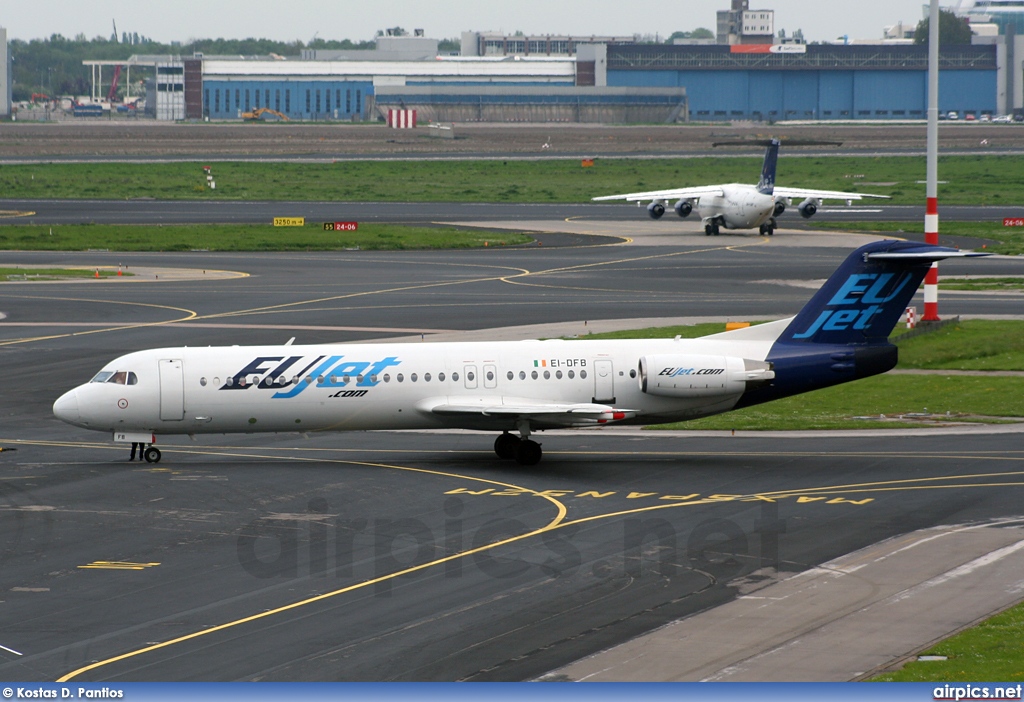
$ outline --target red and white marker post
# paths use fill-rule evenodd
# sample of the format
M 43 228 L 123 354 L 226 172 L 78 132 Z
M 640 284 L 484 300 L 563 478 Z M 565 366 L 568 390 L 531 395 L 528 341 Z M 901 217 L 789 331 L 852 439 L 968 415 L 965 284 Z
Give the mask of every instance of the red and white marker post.
M 926 181 L 926 186 L 925 243 L 938 246 L 937 166 L 938 138 L 939 40 L 939 0 L 930 0 L 929 17 L 928 95 Z M 933 262 L 925 278 L 923 322 L 939 322 L 938 307 L 938 264 Z
M 921 321 L 925 322 L 940 321 L 938 313 L 938 264 L 933 262 L 925 277 L 924 296 L 924 311 Z M 925 243 L 938 246 L 938 214 L 937 197 L 928 197 L 925 218 Z

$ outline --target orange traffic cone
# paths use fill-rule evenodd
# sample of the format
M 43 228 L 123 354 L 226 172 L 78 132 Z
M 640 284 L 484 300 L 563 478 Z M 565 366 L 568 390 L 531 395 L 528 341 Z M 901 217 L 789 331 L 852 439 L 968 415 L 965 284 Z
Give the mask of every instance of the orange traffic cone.
M 100 278 L 100 273 L 99 275 L 98 267 L 95 271 L 95 278 Z
M 123 274 L 120 266 L 119 266 L 117 275 L 120 276 L 124 275 Z

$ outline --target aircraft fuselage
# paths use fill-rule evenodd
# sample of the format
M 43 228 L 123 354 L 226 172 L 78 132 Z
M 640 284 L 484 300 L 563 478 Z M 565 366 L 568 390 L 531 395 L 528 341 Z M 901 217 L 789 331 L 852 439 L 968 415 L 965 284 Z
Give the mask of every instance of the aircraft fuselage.
M 745 229 L 758 228 L 772 217 L 775 205 L 775 196 L 760 193 L 754 186 L 742 184 L 730 184 L 722 186 L 723 195 L 705 195 L 700 197 L 696 209 L 704 222 L 715 218 L 725 229 Z
M 771 343 L 698 340 L 550 341 L 503 343 L 360 344 L 301 346 L 166 348 L 131 353 L 111 361 L 96 378 L 112 373 L 130 373 L 138 382 L 127 384 L 94 380 L 65 393 L 53 406 L 58 418 L 81 427 L 102 431 L 170 434 L 436 428 L 455 427 L 488 430 L 515 430 L 516 419 L 485 410 L 490 406 L 573 405 L 606 404 L 633 410 L 622 422 L 676 421 L 730 410 L 745 390 L 744 360 L 764 360 Z M 647 373 L 658 374 L 670 367 L 678 382 L 689 386 L 677 397 L 655 395 L 641 389 L 640 359 L 653 359 Z M 534 429 L 603 424 L 593 414 L 572 419 L 555 414 L 530 418 Z M 460 411 L 438 410 L 456 405 Z

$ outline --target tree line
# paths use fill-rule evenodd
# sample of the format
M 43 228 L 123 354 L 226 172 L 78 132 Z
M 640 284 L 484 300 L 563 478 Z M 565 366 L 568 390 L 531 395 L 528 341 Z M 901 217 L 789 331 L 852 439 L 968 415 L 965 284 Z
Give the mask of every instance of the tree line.
M 126 60 L 136 54 L 191 57 L 196 51 L 208 55 L 253 56 L 277 55 L 292 58 L 298 58 L 304 49 L 334 50 L 366 50 L 375 48 L 375 41 L 328 40 L 316 38 L 308 42 L 298 40 L 287 42 L 265 39 L 198 39 L 187 42 L 161 43 L 135 33 L 125 33 L 119 37 L 113 33 L 108 39 L 100 36 L 89 39 L 82 33 L 70 39 L 58 33 L 43 39 L 24 40 L 14 39 L 9 42 L 13 73 L 12 98 L 16 101 L 29 101 L 34 93 L 54 97 L 68 95 L 86 95 L 90 93 L 90 69 L 81 62 L 85 60 Z M 153 70 L 139 67 L 132 70 L 132 81 L 144 80 Z M 455 40 L 443 40 L 438 48 L 442 51 L 457 51 L 459 42 Z

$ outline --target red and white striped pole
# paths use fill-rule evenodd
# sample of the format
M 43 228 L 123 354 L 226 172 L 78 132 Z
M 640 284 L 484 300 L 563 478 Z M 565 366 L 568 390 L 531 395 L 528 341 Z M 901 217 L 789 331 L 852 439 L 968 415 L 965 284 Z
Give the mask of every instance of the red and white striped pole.
M 925 277 L 924 294 L 924 311 L 921 321 L 926 322 L 940 321 L 938 313 L 938 264 L 933 262 Z M 928 197 L 927 202 L 925 220 L 925 243 L 938 246 L 938 212 L 937 197 Z
M 928 95 L 926 191 L 927 201 L 924 228 L 926 244 L 938 245 L 937 163 L 938 139 L 939 36 L 939 0 L 930 0 L 929 28 Z M 938 264 L 933 262 L 925 278 L 923 323 L 939 321 L 938 310 Z

